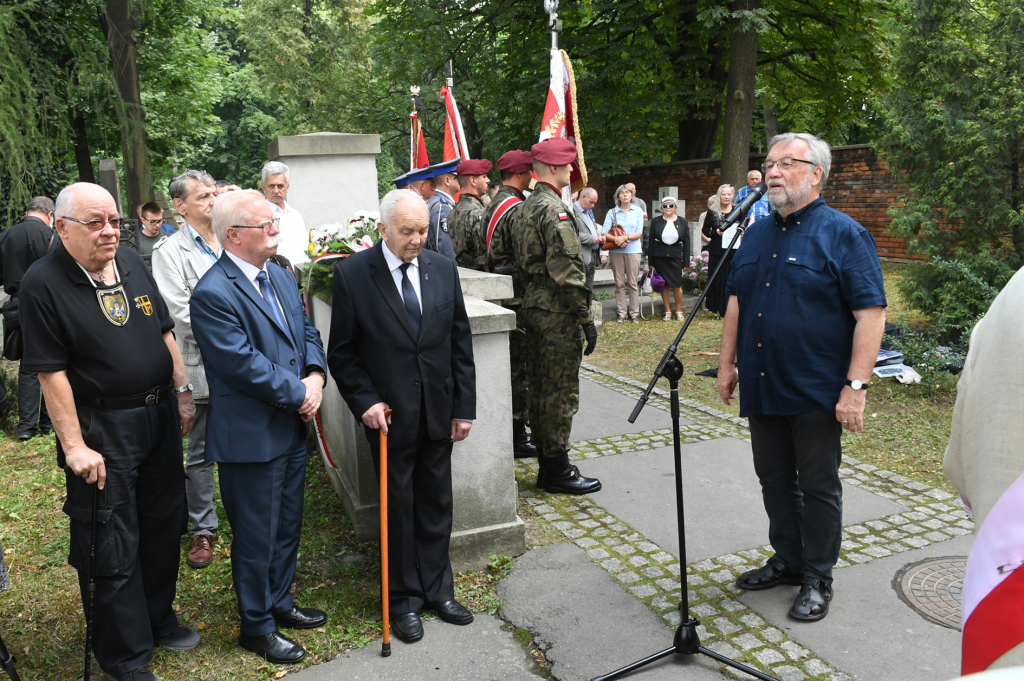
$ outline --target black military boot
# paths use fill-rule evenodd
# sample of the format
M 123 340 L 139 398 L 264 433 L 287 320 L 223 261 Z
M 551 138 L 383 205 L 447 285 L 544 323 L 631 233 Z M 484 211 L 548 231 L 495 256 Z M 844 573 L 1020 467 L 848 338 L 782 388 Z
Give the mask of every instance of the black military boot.
M 529 435 L 526 431 L 526 425 L 524 422 L 513 420 L 513 443 L 514 459 L 538 457 L 538 451 L 536 446 L 532 443 Z
M 568 449 L 556 455 L 549 457 L 540 457 L 542 464 L 542 473 L 538 477 L 538 487 L 550 493 L 587 494 L 599 491 L 603 487 L 598 479 L 587 478 L 581 475 L 577 467 L 569 462 Z
M 538 475 L 536 485 L 539 489 L 543 489 L 546 484 L 547 474 L 547 458 L 539 447 L 537 447 L 538 469 Z

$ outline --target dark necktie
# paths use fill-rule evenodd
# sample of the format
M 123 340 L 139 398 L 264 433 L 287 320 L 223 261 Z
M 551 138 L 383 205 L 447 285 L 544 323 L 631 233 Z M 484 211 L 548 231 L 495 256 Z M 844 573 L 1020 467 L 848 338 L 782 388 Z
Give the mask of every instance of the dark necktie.
M 273 290 L 272 285 L 265 271 L 260 271 L 257 276 L 256 279 L 259 284 L 260 290 L 271 311 L 274 320 L 287 336 L 297 356 L 299 355 L 290 329 L 284 318 Z
M 408 275 L 408 269 L 411 263 L 403 263 L 400 267 L 402 274 L 402 293 L 405 305 L 414 334 L 414 338 L 418 339 L 420 328 L 422 314 L 419 306 L 419 302 L 416 294 Z

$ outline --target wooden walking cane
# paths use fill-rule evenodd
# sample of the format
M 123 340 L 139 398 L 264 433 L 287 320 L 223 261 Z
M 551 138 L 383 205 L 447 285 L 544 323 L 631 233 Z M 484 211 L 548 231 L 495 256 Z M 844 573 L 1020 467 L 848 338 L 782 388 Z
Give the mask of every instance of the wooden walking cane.
M 387 456 L 387 435 L 384 428 L 380 428 L 380 458 L 379 462 L 380 476 L 380 532 L 382 613 L 383 629 L 382 657 L 387 657 L 391 655 L 391 651 L 389 631 L 389 587 L 388 528 L 388 479 Z M 389 418 L 392 412 L 389 408 L 385 413 L 385 419 Z

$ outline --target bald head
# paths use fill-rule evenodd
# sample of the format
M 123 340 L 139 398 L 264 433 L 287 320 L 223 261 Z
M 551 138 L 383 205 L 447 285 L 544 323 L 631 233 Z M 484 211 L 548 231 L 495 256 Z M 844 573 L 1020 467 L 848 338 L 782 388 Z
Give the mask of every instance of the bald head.
M 80 264 L 90 271 L 102 271 L 115 256 L 120 238 L 120 231 L 115 223 L 120 219 L 114 199 L 108 191 L 99 185 L 91 183 L 77 183 L 64 188 L 58 195 L 55 208 L 55 228 L 69 254 Z M 84 223 L 98 221 L 99 228 L 95 229 Z

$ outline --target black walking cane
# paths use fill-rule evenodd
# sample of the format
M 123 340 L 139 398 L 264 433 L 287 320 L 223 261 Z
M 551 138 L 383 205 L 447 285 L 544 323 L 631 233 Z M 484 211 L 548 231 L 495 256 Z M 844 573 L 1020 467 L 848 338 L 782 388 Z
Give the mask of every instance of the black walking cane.
M 99 488 L 98 480 L 93 490 L 91 517 L 90 542 L 88 597 L 88 604 L 86 608 L 86 638 L 83 681 L 91 681 L 92 631 L 94 610 L 96 559 L 97 529 L 98 523 Z
M 2 667 L 12 681 L 20 681 L 20 677 L 15 668 L 16 659 L 7 649 L 4 644 L 2 638 L 0 638 L 0 667 Z

